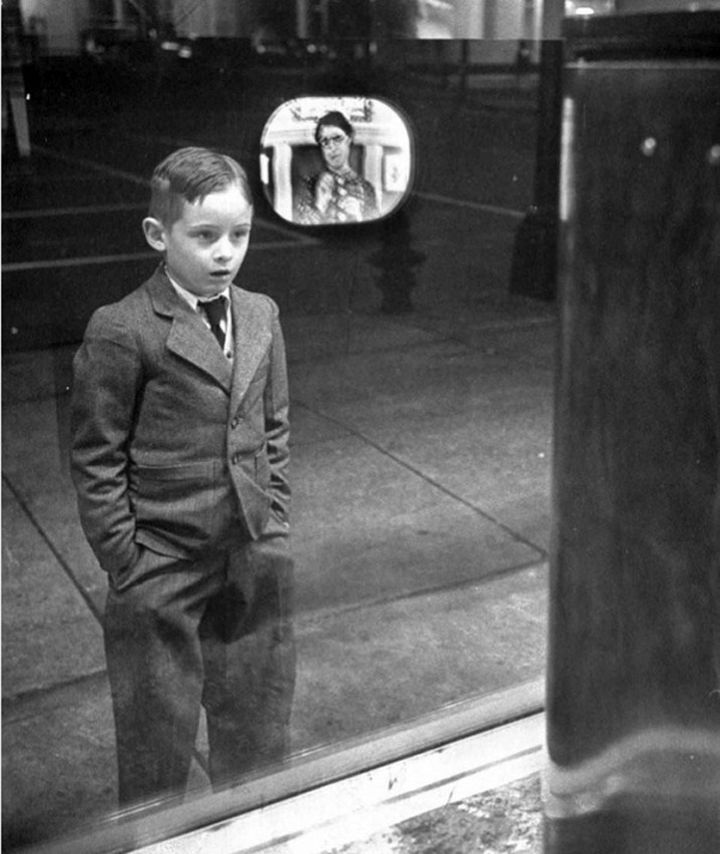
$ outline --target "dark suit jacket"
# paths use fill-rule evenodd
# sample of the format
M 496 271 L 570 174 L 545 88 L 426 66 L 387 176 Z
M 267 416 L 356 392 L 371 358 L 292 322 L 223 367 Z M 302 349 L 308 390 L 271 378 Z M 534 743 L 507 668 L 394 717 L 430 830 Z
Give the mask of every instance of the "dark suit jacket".
M 75 356 L 72 407 L 72 469 L 83 529 L 102 567 L 112 574 L 133 564 L 140 544 L 164 554 L 191 559 L 204 550 L 222 546 L 231 537 L 259 538 L 272 513 L 287 524 L 290 494 L 288 482 L 288 391 L 284 345 L 276 305 L 270 298 L 230 286 L 235 354 L 230 363 L 199 315 L 178 295 L 160 268 L 156 274 L 120 302 L 98 309 L 89 322 L 82 345 Z

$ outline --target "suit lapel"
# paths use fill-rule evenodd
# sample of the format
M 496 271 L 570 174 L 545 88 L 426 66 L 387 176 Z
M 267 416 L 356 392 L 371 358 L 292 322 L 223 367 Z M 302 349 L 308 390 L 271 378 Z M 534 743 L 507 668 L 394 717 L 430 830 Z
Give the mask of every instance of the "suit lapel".
M 193 364 L 209 375 L 230 394 L 232 379 L 232 366 L 210 331 L 200 318 L 176 292 L 163 272 L 159 270 L 148 284 L 151 300 L 156 313 L 173 318 L 172 326 L 166 342 L 167 348 L 177 356 Z
M 271 343 L 271 331 L 258 314 L 253 302 L 245 291 L 235 286 L 231 286 L 231 308 L 233 320 L 234 353 L 231 400 L 231 411 L 235 412 L 240 404 L 257 370 Z

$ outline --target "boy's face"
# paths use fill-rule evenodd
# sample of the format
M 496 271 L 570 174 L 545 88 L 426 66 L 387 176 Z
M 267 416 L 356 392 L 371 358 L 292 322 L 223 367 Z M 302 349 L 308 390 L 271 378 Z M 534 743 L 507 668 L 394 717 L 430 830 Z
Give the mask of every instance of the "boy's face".
M 209 194 L 193 203 L 183 202 L 182 216 L 168 227 L 153 217 L 146 218 L 143 223 L 146 239 L 153 248 L 164 253 L 168 273 L 178 284 L 199 297 L 212 297 L 223 291 L 232 281 L 242 265 L 248 246 L 252 220 L 252 207 L 238 184 L 230 184 L 226 188 Z

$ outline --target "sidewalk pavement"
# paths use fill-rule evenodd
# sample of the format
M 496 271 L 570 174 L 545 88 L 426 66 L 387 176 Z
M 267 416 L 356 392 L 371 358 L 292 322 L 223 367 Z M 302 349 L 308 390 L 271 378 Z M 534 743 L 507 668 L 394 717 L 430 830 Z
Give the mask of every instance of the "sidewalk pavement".
M 458 699 L 535 678 L 543 672 L 548 490 L 552 324 L 547 317 L 466 319 L 465 343 L 438 331 L 448 319 L 436 314 L 397 320 L 358 317 L 337 319 L 334 334 L 352 339 L 344 355 L 291 364 L 294 411 L 293 478 L 296 487 L 294 533 L 298 580 L 299 679 L 293 722 L 294 749 L 301 751 L 415 717 Z M 79 529 L 67 469 L 64 401 L 69 351 L 19 353 L 5 359 L 3 423 L 3 828 L 7 846 L 52 836 L 111 809 L 114 795 L 113 729 L 99 623 L 105 585 Z M 292 318 L 288 324 L 289 352 L 297 352 L 303 341 L 331 338 Z M 412 421 L 411 431 L 397 429 Z

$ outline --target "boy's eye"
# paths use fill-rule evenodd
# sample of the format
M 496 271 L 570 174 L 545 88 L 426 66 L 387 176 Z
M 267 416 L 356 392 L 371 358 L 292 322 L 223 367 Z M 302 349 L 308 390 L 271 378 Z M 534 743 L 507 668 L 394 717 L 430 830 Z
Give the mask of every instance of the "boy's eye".
M 241 229 L 237 229 L 234 233 L 234 238 L 240 240 L 246 238 L 249 230 L 246 227 Z

